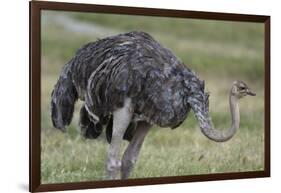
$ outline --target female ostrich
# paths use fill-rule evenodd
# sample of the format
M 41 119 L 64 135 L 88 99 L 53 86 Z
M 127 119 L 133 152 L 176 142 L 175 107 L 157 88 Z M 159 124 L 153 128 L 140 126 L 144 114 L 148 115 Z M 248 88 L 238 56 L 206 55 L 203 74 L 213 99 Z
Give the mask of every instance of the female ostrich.
M 254 95 L 243 81 L 235 81 L 232 86 L 229 99 L 232 122 L 231 128 L 221 132 L 213 128 L 209 114 L 208 94 L 204 90 L 204 81 L 202 81 L 167 49 L 163 47 L 148 34 L 141 32 L 132 32 L 106 38 L 84 45 L 64 67 L 52 93 L 51 108 L 51 114 L 54 127 L 65 131 L 65 126 L 69 125 L 72 118 L 75 102 L 78 98 L 85 102 L 80 112 L 80 125 L 84 136 L 90 138 L 96 138 L 101 134 L 103 126 L 107 125 L 106 133 L 107 139 L 110 144 L 106 166 L 108 179 L 117 179 L 121 169 L 121 179 L 127 179 L 136 161 L 146 134 L 154 123 L 160 126 L 174 128 L 178 126 L 186 119 L 188 112 L 192 109 L 199 123 L 202 133 L 210 139 L 219 142 L 227 141 L 234 135 L 239 126 L 239 116 L 238 99 L 248 95 Z M 120 146 L 122 138 L 130 141 L 121 161 L 119 159 Z

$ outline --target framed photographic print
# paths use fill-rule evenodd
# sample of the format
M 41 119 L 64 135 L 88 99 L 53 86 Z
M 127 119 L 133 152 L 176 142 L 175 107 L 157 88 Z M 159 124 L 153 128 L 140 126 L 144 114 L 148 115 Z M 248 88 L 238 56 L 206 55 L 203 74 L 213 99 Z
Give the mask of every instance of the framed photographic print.
M 159 9 L 50 2 L 30 1 L 30 188 L 31 192 L 141 185 L 265 177 L 270 177 L 270 16 Z

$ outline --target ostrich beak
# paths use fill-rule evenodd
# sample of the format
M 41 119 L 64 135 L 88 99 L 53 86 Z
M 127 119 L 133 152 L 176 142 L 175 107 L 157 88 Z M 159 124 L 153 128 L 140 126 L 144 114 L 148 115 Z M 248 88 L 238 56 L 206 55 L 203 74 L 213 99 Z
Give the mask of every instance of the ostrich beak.
M 253 92 L 249 89 L 247 89 L 246 94 L 252 96 L 256 96 L 256 93 Z

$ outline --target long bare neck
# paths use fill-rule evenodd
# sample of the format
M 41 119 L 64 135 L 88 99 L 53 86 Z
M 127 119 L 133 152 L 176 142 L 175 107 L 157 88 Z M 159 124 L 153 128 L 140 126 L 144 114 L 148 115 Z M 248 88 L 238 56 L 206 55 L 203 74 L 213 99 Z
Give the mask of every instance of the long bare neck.
M 229 103 L 231 115 L 232 121 L 231 128 L 229 130 L 229 135 L 232 136 L 234 135 L 239 127 L 240 123 L 240 116 L 239 107 L 238 98 L 230 94 L 229 99 Z
M 234 96 L 230 93 L 229 100 L 230 109 L 232 121 L 230 128 L 222 130 L 219 130 L 214 127 L 210 118 L 211 117 L 204 117 L 202 113 L 198 110 L 195 114 L 199 123 L 199 125 L 203 134 L 210 139 L 217 142 L 223 142 L 228 140 L 232 138 L 235 134 L 239 127 L 240 119 L 239 111 L 238 98 Z

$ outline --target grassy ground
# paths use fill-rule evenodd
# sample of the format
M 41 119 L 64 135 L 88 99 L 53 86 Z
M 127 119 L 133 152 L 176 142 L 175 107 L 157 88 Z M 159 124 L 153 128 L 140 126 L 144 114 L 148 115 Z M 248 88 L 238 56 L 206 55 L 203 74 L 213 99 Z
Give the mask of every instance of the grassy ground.
M 148 32 L 166 47 L 170 48 L 186 65 L 197 73 L 200 78 L 205 80 L 207 89 L 211 92 L 210 101 L 210 110 L 215 127 L 224 128 L 230 126 L 230 118 L 227 99 L 230 85 L 236 79 L 244 80 L 257 93 L 256 97 L 243 99 L 240 104 L 241 120 L 241 126 L 239 131 L 233 139 L 224 143 L 216 143 L 209 140 L 201 134 L 192 113 L 180 127 L 174 130 L 164 128 L 154 127 L 147 136 L 135 169 L 132 174 L 132 178 L 185 175 L 230 172 L 263 170 L 264 156 L 264 120 L 263 115 L 264 111 L 263 58 L 263 28 L 262 24 L 235 22 L 177 19 L 149 17 L 136 17 L 128 19 L 127 16 L 105 16 L 100 14 L 68 13 L 59 14 L 55 12 L 44 11 L 42 18 L 42 81 L 41 99 L 42 103 L 41 122 L 42 131 L 41 178 L 42 183 L 54 183 L 101 180 L 104 175 L 106 154 L 108 146 L 103 135 L 97 140 L 87 140 L 80 136 L 78 124 L 78 114 L 81 101 L 77 105 L 73 120 L 66 133 L 62 133 L 51 126 L 49 105 L 51 92 L 63 65 L 74 55 L 77 49 L 86 43 L 108 35 L 135 30 Z M 122 146 L 124 150 L 128 142 L 123 141 Z

